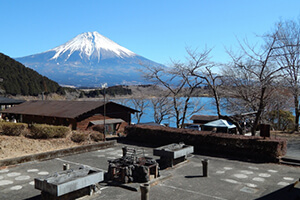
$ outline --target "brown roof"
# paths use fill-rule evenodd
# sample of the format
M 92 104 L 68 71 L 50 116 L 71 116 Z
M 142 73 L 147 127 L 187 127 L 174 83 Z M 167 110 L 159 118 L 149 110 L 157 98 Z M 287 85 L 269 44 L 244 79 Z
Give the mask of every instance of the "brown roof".
M 194 115 L 189 119 L 192 120 L 207 121 L 211 121 L 219 119 L 218 116 L 214 115 Z
M 2 113 L 21 114 L 31 115 L 46 116 L 54 117 L 69 118 L 75 118 L 83 114 L 95 109 L 104 105 L 104 101 L 28 101 L 26 102 L 21 104 L 7 109 L 3 111 L 1 111 Z M 118 105 L 123 107 L 131 112 L 138 112 L 128 107 L 117 104 Z M 106 104 L 115 104 L 117 103 L 110 102 L 106 102 Z

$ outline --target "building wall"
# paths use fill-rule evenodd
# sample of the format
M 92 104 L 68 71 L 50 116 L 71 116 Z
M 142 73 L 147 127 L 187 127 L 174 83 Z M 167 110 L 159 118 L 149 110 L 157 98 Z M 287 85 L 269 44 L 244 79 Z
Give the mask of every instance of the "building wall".
M 123 107 L 116 104 L 107 104 L 106 108 L 105 117 L 106 119 L 110 119 L 117 118 L 121 119 L 125 121 L 125 123 L 122 123 L 120 128 L 122 128 L 122 129 L 127 125 L 131 123 L 131 114 L 128 110 Z M 99 120 L 103 120 L 104 118 L 104 107 L 100 107 L 100 108 L 93 110 L 82 115 L 76 118 L 77 122 L 77 129 L 84 130 L 87 128 L 90 121 Z
M 73 129 L 76 129 L 76 122 L 74 119 L 68 118 L 48 117 L 46 116 L 25 115 L 22 115 L 22 122 L 25 123 L 31 124 L 33 123 L 42 124 L 57 125 L 68 126 Z
M 106 110 L 106 115 L 112 118 L 119 118 L 123 120 L 129 124 L 131 123 L 131 113 L 126 109 L 125 109 L 118 105 L 114 104 L 108 104 Z
M 118 105 L 114 105 L 112 106 L 108 106 L 108 110 L 107 115 L 112 118 L 119 118 L 125 121 L 126 122 L 121 123 L 121 124 L 118 128 L 117 133 L 123 133 L 126 126 L 131 124 L 131 113 L 127 110 L 126 110 Z

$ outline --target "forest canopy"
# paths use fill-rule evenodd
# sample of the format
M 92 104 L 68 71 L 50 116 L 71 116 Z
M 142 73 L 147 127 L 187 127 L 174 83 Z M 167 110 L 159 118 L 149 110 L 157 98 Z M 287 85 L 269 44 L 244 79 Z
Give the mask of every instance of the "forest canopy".
M 24 95 L 37 96 L 43 92 L 48 93 L 53 93 L 61 91 L 59 84 L 51 80 L 46 77 L 41 75 L 37 72 L 31 69 L 26 67 L 22 64 L 11 58 L 1 53 L 0 54 L 0 92 L 1 90 L 8 94 L 15 95 L 19 94 Z

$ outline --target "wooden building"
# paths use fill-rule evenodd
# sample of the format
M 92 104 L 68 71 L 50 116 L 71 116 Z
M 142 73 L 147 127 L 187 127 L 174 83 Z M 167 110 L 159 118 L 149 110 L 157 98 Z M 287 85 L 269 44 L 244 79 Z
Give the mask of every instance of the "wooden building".
M 111 122 L 116 122 L 121 124 L 124 126 L 131 123 L 131 114 L 138 112 L 138 111 L 122 105 L 112 102 L 106 102 L 104 105 L 104 101 L 28 101 L 17 106 L 6 109 L 1 112 L 9 117 L 15 117 L 17 121 L 30 124 L 35 123 L 42 124 L 59 125 L 68 126 L 75 130 L 86 130 L 89 126 L 90 122 L 97 121 L 107 122 L 106 125 L 110 122 L 108 119 L 116 119 Z
M 6 97 L 0 96 L 0 110 L 2 110 L 12 107 L 16 105 L 18 105 L 26 101 L 24 100 L 22 100 L 14 99 Z

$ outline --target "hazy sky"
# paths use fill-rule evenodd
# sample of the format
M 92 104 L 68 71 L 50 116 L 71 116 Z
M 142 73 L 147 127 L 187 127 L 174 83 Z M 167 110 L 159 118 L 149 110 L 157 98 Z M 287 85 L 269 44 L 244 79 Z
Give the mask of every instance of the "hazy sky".
M 213 49 L 211 55 L 214 61 L 225 62 L 229 59 L 225 51 L 225 47 L 235 49 L 237 45 L 237 38 L 241 39 L 248 38 L 253 44 L 260 40 L 256 35 L 261 35 L 271 30 L 280 19 L 298 19 L 300 15 L 300 0 L 294 0 L 165 0 L 0 0 L 0 17 L 1 21 L 0 42 L 0 52 L 12 57 L 20 57 L 43 52 L 62 44 L 83 32 L 96 31 L 128 49 L 138 54 L 161 64 L 168 64 L 171 59 L 184 61 L 186 55 L 185 48 L 188 47 L 202 49 L 206 46 Z

